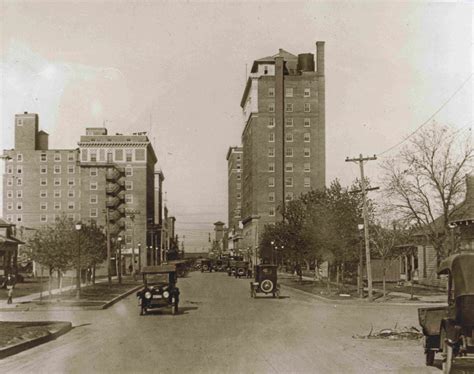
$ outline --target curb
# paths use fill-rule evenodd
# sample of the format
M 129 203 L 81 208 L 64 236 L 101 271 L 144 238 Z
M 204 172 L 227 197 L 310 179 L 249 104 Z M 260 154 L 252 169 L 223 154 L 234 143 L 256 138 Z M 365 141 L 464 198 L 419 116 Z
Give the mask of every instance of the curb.
M 37 346 L 56 339 L 62 335 L 72 330 L 72 323 L 59 321 L 66 324 L 55 332 L 38 338 L 32 339 L 10 346 L 0 349 L 0 360 L 5 358 L 19 353 Z M 55 322 L 54 320 L 49 322 Z
M 341 300 L 337 300 L 331 299 L 306 291 L 298 289 L 288 285 L 280 284 L 284 288 L 290 289 L 302 295 L 309 296 L 325 302 L 329 304 L 349 304 L 347 303 L 356 304 L 370 306 L 428 306 L 445 306 L 447 303 L 421 302 L 417 303 L 383 302 L 369 302 L 365 300 L 355 299 Z
M 133 293 L 143 287 L 143 285 L 139 285 L 135 287 L 118 296 L 99 307 L 96 309 L 106 309 L 113 305 L 119 301 Z

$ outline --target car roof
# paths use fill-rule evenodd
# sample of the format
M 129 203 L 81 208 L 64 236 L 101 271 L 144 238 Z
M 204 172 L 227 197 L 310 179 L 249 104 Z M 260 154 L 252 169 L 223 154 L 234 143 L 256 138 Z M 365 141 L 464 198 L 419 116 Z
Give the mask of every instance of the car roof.
M 450 256 L 441 262 L 438 270 L 438 274 L 451 274 L 453 279 L 455 296 L 470 295 L 474 294 L 474 253 L 461 253 Z

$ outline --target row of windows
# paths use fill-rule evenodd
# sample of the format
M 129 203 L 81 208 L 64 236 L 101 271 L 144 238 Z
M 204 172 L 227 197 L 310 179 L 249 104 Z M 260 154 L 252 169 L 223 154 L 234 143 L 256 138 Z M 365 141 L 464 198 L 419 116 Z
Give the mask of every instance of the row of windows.
M 288 142 L 293 142 L 294 140 L 294 134 L 291 132 L 287 132 L 285 135 L 285 141 Z M 310 142 L 311 138 L 311 134 L 309 133 L 305 133 L 304 132 L 303 137 L 304 142 Z M 275 142 L 275 133 L 271 132 L 269 135 L 268 141 L 271 142 Z
M 54 190 L 53 193 L 54 198 L 61 198 L 62 196 L 62 190 Z M 74 198 L 75 196 L 75 192 L 77 192 L 73 189 L 69 189 L 67 192 L 67 197 L 70 198 Z M 48 191 L 46 190 L 40 190 L 39 194 L 40 198 L 47 198 L 48 196 Z
M 124 161 L 128 162 L 139 161 L 145 161 L 145 149 L 117 149 L 113 150 L 97 149 L 81 149 L 81 160 L 95 162 L 99 161 L 111 163 L 115 161 Z
M 11 202 L 7 202 L 7 210 L 15 210 L 13 209 L 19 210 L 23 210 L 23 203 L 20 201 L 15 203 L 15 205 Z M 54 210 L 61 210 L 62 205 L 60 201 L 55 201 L 53 204 Z M 75 208 L 75 202 L 73 201 L 69 201 L 66 205 L 68 210 L 74 210 Z M 46 202 L 40 202 L 40 210 L 47 210 L 48 208 L 48 203 Z
M 75 153 L 68 153 L 67 157 L 67 161 L 69 162 L 73 162 L 76 161 L 76 157 Z M 54 153 L 53 158 L 54 162 L 58 162 L 62 161 L 62 157 L 61 153 Z M 39 155 L 41 163 L 42 162 L 44 162 L 48 161 L 48 154 L 46 153 L 42 153 Z
M 295 94 L 295 89 L 293 88 L 286 88 L 285 91 L 285 97 L 293 97 Z M 268 97 L 275 97 L 275 89 L 274 87 L 270 87 L 269 89 L 268 87 Z M 303 95 L 305 97 L 311 97 L 311 89 L 309 88 L 304 88 Z
M 285 186 L 288 187 L 293 187 L 294 185 L 294 181 L 293 177 L 285 177 Z M 303 185 L 306 189 L 307 188 L 311 187 L 311 178 L 309 177 L 304 177 L 303 181 Z M 268 180 L 268 187 L 275 187 L 275 178 L 273 177 L 269 177 Z
M 293 103 L 285 103 L 285 112 L 292 112 L 294 111 L 294 107 Z M 304 103 L 304 109 L 303 109 L 305 113 L 311 112 L 311 104 L 309 103 Z M 272 113 L 275 112 L 275 103 L 269 103 L 268 106 L 268 112 Z
M 294 127 L 294 118 L 285 118 L 285 127 Z M 311 127 L 311 119 L 309 118 L 304 118 L 303 121 L 303 126 L 306 127 Z M 272 116 L 269 120 L 268 127 L 271 128 L 275 127 L 275 118 L 273 117 Z
M 286 147 L 285 150 L 285 157 L 293 157 L 294 155 L 294 149 L 291 147 Z M 303 153 L 305 158 L 306 157 L 307 158 L 311 156 L 311 152 L 310 148 L 303 148 Z M 272 148 L 268 148 L 268 157 L 275 157 L 275 149 L 271 147 Z M 272 163 L 269 163 L 269 165 L 274 165 L 273 161 Z M 275 170 L 270 170 L 270 166 L 269 168 L 269 171 L 273 171 Z

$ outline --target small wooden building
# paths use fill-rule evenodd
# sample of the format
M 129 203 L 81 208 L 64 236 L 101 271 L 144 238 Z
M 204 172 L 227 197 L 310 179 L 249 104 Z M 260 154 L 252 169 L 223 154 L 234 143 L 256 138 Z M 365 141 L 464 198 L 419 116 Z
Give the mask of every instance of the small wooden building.
M 18 239 L 14 237 L 15 231 L 15 225 L 4 220 L 0 218 L 0 277 L 5 276 L 8 274 L 17 274 L 17 268 L 18 245 L 25 243 Z

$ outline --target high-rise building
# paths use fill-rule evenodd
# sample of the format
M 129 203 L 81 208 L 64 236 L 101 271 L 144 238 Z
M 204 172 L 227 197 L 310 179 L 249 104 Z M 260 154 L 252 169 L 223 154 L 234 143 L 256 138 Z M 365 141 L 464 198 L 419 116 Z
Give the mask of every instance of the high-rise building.
M 313 189 L 323 188 L 325 184 L 325 87 L 324 64 L 324 42 L 316 42 L 316 70 L 314 55 L 309 53 L 294 55 L 280 48 L 277 54 L 254 61 L 241 101 L 244 118 L 244 129 L 242 135 L 243 150 L 242 201 L 243 245 L 253 249 L 258 244 L 259 236 L 266 224 L 272 224 L 281 219 L 280 209 L 284 209 L 285 203 Z
M 243 161 L 242 156 L 243 154 L 242 147 L 230 147 L 227 154 L 228 170 L 228 226 L 229 230 L 235 230 L 239 228 L 239 221 L 241 221 L 242 188 L 242 163 Z
M 129 135 L 116 134 L 111 136 L 105 128 L 86 128 L 86 135 L 81 136 L 77 149 L 58 149 L 50 150 L 48 146 L 48 134 L 39 130 L 39 115 L 26 113 L 15 115 L 15 148 L 3 152 L 6 158 L 3 191 L 3 216 L 9 221 L 21 227 L 38 228 L 49 223 L 54 223 L 56 218 L 64 214 L 74 222 L 94 223 L 105 228 L 107 226 L 106 217 L 108 212 L 110 232 L 114 238 L 121 236 L 123 253 L 129 252 L 128 263 L 123 263 L 126 268 L 134 256 L 140 252 L 140 258 L 135 258 L 136 265 L 155 264 L 157 257 L 155 249 L 160 247 L 160 233 L 155 230 L 156 220 L 155 209 L 159 209 L 161 198 L 155 203 L 155 165 L 157 161 L 152 145 L 145 133 L 137 133 Z

